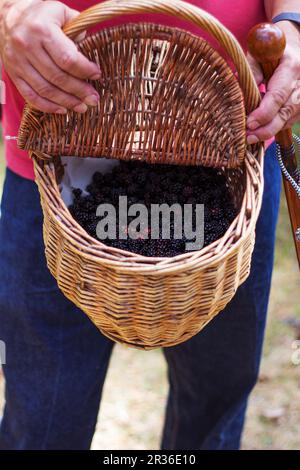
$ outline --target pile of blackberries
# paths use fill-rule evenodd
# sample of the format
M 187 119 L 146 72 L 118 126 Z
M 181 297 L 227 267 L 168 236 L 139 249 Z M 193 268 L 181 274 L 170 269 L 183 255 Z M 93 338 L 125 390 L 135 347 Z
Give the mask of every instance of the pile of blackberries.
M 186 167 L 174 165 L 152 165 L 141 162 L 135 161 L 133 162 L 122 162 L 109 173 L 104 174 L 97 172 L 93 175 L 92 182 L 85 188 L 88 194 L 84 195 L 80 189 L 73 189 L 74 200 L 69 209 L 74 219 L 92 236 L 98 239 L 96 231 L 97 225 L 101 218 L 96 216 L 97 207 L 101 204 L 108 203 L 114 206 L 118 215 L 119 196 L 127 196 L 128 207 L 137 203 L 142 204 L 149 209 L 149 227 L 151 227 L 150 216 L 152 204 L 167 204 L 171 206 L 177 202 L 183 209 L 183 204 L 191 204 L 193 208 L 193 229 L 195 224 L 195 212 L 196 204 L 204 204 L 204 247 L 223 236 L 237 214 L 230 194 L 226 185 L 226 178 L 220 171 L 211 168 L 197 167 Z M 124 233 L 129 227 L 120 227 L 118 217 L 116 221 L 117 230 L 115 239 L 100 240 L 107 245 L 146 256 L 169 257 L 185 253 L 187 240 L 184 234 L 181 239 L 174 238 L 174 219 L 171 219 L 169 240 L 162 237 L 161 225 L 159 227 L 159 239 L 151 239 L 151 229 L 143 230 L 135 240 L 128 236 L 124 240 Z M 128 225 L 135 218 L 128 216 Z M 122 232 L 123 236 L 119 238 L 119 227 Z

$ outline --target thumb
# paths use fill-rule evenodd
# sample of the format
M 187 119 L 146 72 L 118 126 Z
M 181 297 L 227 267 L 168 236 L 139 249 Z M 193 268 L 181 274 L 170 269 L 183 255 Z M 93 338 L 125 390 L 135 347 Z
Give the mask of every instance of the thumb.
M 247 59 L 254 76 L 257 85 L 259 85 L 263 82 L 264 78 L 262 70 L 258 62 L 253 58 L 249 52 L 247 54 Z
M 65 6 L 65 21 L 64 25 L 79 15 L 80 13 L 78 10 Z M 75 42 L 79 42 L 83 40 L 86 36 L 86 31 L 84 31 L 77 36 L 74 39 Z

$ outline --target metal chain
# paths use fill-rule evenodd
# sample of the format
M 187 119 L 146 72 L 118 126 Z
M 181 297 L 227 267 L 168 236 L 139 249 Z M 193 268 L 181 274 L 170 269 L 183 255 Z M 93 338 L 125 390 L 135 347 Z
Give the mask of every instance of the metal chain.
M 286 167 L 282 159 L 282 154 L 281 149 L 279 144 L 276 144 L 276 156 L 283 174 L 290 183 L 293 188 L 294 188 L 296 192 L 298 197 L 300 198 L 300 187 L 299 183 L 300 177 L 300 164 L 299 162 L 298 167 L 295 173 L 295 178 L 291 176 Z M 299 153 L 300 155 L 300 139 L 297 135 L 293 134 L 293 138 L 297 145 Z M 294 143 L 291 148 L 287 150 L 285 150 L 285 156 L 288 156 L 289 153 L 294 153 Z M 298 181 L 295 180 L 296 177 Z

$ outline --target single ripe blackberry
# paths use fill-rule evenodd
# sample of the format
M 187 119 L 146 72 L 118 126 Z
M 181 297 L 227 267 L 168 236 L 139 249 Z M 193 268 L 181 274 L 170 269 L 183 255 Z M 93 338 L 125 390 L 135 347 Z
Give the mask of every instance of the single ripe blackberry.
M 213 206 L 215 207 L 210 208 L 209 215 L 213 218 L 218 220 L 222 220 L 223 216 L 223 212 L 222 208 L 218 206 Z
M 77 221 L 82 225 L 85 229 L 87 225 L 93 220 L 89 214 L 85 212 L 80 212 L 82 213 L 77 214 Z
M 97 221 L 92 220 L 94 221 L 90 221 L 85 225 L 85 229 L 91 236 L 96 237 L 96 233 Z
M 92 181 L 95 185 L 99 187 L 99 186 L 103 184 L 103 174 L 101 172 L 97 171 L 98 172 L 95 172 L 93 176 Z
M 134 184 L 132 181 L 131 183 L 128 187 L 126 193 L 127 191 L 127 195 L 132 196 L 138 195 L 139 193 L 140 188 L 138 184 Z
M 186 186 L 185 188 L 184 186 L 183 192 L 183 196 L 186 198 L 192 197 L 193 195 L 193 187 L 191 186 Z
M 233 221 L 237 214 L 237 211 L 233 205 L 234 204 L 230 204 L 226 206 L 225 209 L 226 218 L 229 220 Z
M 72 192 L 74 196 L 74 199 L 78 199 L 80 198 L 82 194 L 82 190 L 79 188 L 73 188 Z

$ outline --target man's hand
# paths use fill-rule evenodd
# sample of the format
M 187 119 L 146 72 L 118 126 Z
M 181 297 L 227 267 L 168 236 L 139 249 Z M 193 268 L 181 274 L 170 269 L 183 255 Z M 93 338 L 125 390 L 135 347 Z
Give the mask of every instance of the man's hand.
M 80 112 L 86 112 L 87 105 L 96 106 L 99 96 L 95 89 L 84 80 L 88 79 L 95 80 L 100 77 L 100 71 L 98 66 L 83 56 L 78 50 L 76 46 L 62 31 L 63 25 L 79 13 L 57 1 L 19 0 L 0 0 L 0 53 L 5 69 L 21 94 L 32 106 L 45 112 L 64 114 L 68 108 Z
M 290 127 L 295 123 L 300 120 L 300 31 L 298 27 L 292 23 L 287 21 L 283 21 L 276 24 L 286 33 L 287 45 L 284 54 L 280 63 L 269 82 L 267 87 L 267 91 L 259 107 L 250 114 L 247 121 L 247 139 L 249 144 L 267 140 L 272 137 L 284 128 Z M 251 58 L 250 63 L 258 84 L 262 83 L 263 77 L 257 65 Z

